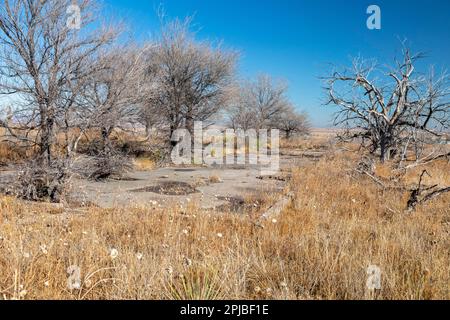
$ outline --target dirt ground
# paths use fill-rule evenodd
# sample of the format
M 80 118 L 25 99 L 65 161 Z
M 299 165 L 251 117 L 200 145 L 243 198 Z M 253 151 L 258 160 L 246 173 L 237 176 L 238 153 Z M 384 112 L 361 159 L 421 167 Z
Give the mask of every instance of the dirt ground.
M 146 171 L 131 171 L 123 180 L 90 181 L 73 177 L 68 199 L 71 207 L 80 207 L 88 205 L 93 205 L 105 208 L 150 206 L 161 208 L 176 205 L 185 207 L 190 203 L 195 203 L 204 209 L 232 208 L 237 205 L 235 212 L 239 212 L 239 206 L 243 204 L 245 197 L 261 198 L 268 194 L 273 194 L 282 191 L 290 177 L 290 173 L 292 169 L 320 159 L 327 150 L 311 148 L 307 150 L 294 147 L 286 147 L 280 149 L 280 171 L 274 175 L 262 176 L 260 168 L 256 166 L 246 166 L 198 167 L 167 167 Z M 14 177 L 15 173 L 6 167 L 0 167 L 0 187 L 8 184 Z M 314 136 L 327 135 L 330 133 L 314 132 Z
M 150 171 L 135 171 L 128 174 L 126 178 L 121 180 L 91 181 L 77 179 L 73 180 L 71 195 L 73 200 L 82 204 L 93 204 L 105 208 L 140 206 L 164 207 L 171 205 L 187 206 L 191 202 L 198 203 L 202 209 L 215 209 L 219 207 L 239 203 L 247 195 L 260 196 L 269 193 L 280 192 L 284 187 L 289 175 L 290 168 L 304 164 L 320 157 L 320 153 L 311 153 L 307 154 L 290 150 L 287 152 L 282 152 L 280 158 L 280 172 L 274 175 L 262 176 L 259 168 L 246 166 L 202 167 L 172 167 L 160 168 Z

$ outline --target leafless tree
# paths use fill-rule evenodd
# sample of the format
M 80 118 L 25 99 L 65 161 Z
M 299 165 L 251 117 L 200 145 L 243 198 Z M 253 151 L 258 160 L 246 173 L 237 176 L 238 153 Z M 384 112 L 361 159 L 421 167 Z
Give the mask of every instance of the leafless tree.
M 113 40 L 116 34 L 115 29 L 89 31 L 96 12 L 96 4 L 90 0 L 83 0 L 78 3 L 80 15 L 80 30 L 74 28 L 68 21 L 67 9 L 74 4 L 69 0 L 1 0 L 0 12 L 0 94 L 7 96 L 13 103 L 11 120 L 7 124 L 5 120 L 0 124 L 6 128 L 8 135 L 7 139 L 31 148 L 35 148 L 37 152 L 37 166 L 41 169 L 49 168 L 59 161 L 57 154 L 61 152 L 60 147 L 66 147 L 66 155 L 70 155 L 78 139 L 73 137 L 66 139 L 63 146 L 58 145 L 60 132 L 67 138 L 73 132 L 72 128 L 79 126 L 77 116 L 77 100 L 85 83 L 97 70 L 98 65 L 93 63 L 99 49 Z M 50 197 L 56 198 L 55 193 L 51 192 Z M 58 180 L 64 180 L 62 176 Z M 48 181 L 47 177 L 42 181 Z
M 238 129 L 247 130 L 251 129 L 256 128 L 255 114 L 254 110 L 248 108 L 242 104 L 237 104 L 229 107 L 229 123 L 232 128 L 236 130 Z
M 227 88 L 233 81 L 235 63 L 237 56 L 234 52 L 225 50 L 206 41 L 200 42 L 195 40 L 194 35 L 189 31 L 190 19 L 184 21 L 176 20 L 164 24 L 159 38 L 150 54 L 148 72 L 157 75 L 157 81 L 153 82 L 155 95 L 146 106 L 157 110 L 158 114 L 162 115 L 169 130 L 169 138 L 175 130 L 182 127 L 188 129 L 192 134 L 194 121 L 208 121 L 224 107 L 228 99 Z
M 155 50 L 158 50 L 158 44 L 154 43 L 147 43 L 145 46 L 143 64 L 143 70 L 144 72 L 142 77 L 144 84 L 141 92 L 142 94 L 139 106 L 140 106 L 140 116 L 139 118 L 140 122 L 145 128 L 147 139 L 149 139 L 154 131 L 158 134 L 166 129 L 169 123 L 167 115 L 162 110 L 168 111 L 170 109 L 160 104 L 164 101 L 163 94 L 164 96 L 163 88 L 159 81 L 160 71 L 159 67 L 154 58 L 155 54 Z M 166 132 L 161 135 L 166 135 Z
M 139 105 L 144 98 L 144 88 L 143 56 L 145 49 L 130 45 L 122 47 L 118 47 L 114 46 L 101 53 L 97 61 L 99 72 L 92 75 L 86 83 L 83 92 L 80 96 L 79 104 L 83 106 L 84 117 L 88 118 L 84 121 L 89 124 L 89 128 L 94 129 L 98 129 L 102 139 L 101 147 L 103 151 L 111 151 L 111 144 L 110 137 L 114 130 L 119 128 L 126 131 L 132 129 L 133 125 L 139 121 L 140 111 Z
M 349 139 L 360 138 L 365 143 L 369 142 L 370 152 L 379 152 L 380 160 L 384 161 L 396 156 L 404 155 L 409 146 L 417 147 L 422 140 L 430 136 L 440 136 L 444 130 L 449 128 L 450 121 L 449 84 L 449 78 L 445 72 L 437 78 L 432 71 L 429 76 L 420 75 L 416 70 L 415 64 L 423 55 L 412 55 L 408 49 L 404 49 L 402 53 L 402 61 L 396 61 L 395 67 L 390 70 L 382 70 L 375 62 L 361 59 L 354 59 L 352 68 L 340 72 L 336 70 L 326 79 L 327 104 L 337 106 L 339 110 L 336 115 L 334 123 L 338 126 L 344 126 L 348 129 L 344 137 Z
M 143 65 L 143 58 L 146 48 L 141 48 L 130 44 L 123 46 L 115 46 L 109 47 L 102 51 L 96 61 L 98 71 L 87 80 L 78 101 L 80 112 L 79 118 L 85 127 L 90 129 L 90 132 L 98 131 L 101 141 L 94 140 L 95 148 L 91 152 L 88 159 L 82 159 L 77 166 L 77 172 L 90 179 L 101 180 L 112 176 L 120 177 L 132 168 L 131 162 L 127 155 L 112 145 L 111 136 L 116 129 L 126 132 L 135 132 L 135 126 L 139 121 L 141 114 L 140 104 L 144 99 L 145 92 L 144 87 L 145 75 Z
M 296 111 L 292 106 L 274 119 L 272 126 L 278 129 L 285 134 L 286 139 L 291 138 L 294 134 L 305 135 L 309 134 L 310 130 L 310 124 L 308 119 L 308 115 L 304 112 L 300 113 Z
M 230 109 L 229 115 L 231 123 L 235 128 L 240 128 L 244 129 L 253 128 L 257 130 L 273 127 L 274 120 L 280 117 L 283 113 L 288 111 L 291 105 L 286 95 L 287 89 L 286 84 L 281 81 L 275 81 L 267 75 L 259 75 L 256 81 L 248 81 L 241 85 L 239 97 L 235 103 Z

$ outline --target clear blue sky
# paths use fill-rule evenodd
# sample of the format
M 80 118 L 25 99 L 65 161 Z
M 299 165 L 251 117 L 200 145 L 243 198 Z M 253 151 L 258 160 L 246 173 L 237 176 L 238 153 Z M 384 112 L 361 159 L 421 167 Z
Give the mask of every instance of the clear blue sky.
M 329 64 L 348 65 L 351 57 L 359 55 L 369 58 L 377 58 L 380 63 L 390 63 L 393 57 L 398 54 L 400 46 L 399 39 L 407 38 L 413 50 L 426 51 L 429 57 L 423 63 L 446 69 L 450 64 L 450 0 L 370 0 L 170 0 L 105 0 L 105 16 L 113 16 L 124 19 L 139 40 L 147 39 L 158 31 L 159 23 L 156 11 L 161 3 L 168 17 L 184 17 L 188 15 L 195 15 L 194 25 L 200 39 L 222 40 L 226 46 L 242 52 L 239 71 L 242 78 L 250 78 L 259 73 L 267 73 L 287 80 L 290 86 L 289 94 L 292 101 L 302 110 L 308 111 L 315 126 L 322 127 L 330 126 L 330 117 L 333 111 L 321 105 L 323 98 L 322 84 L 318 77 L 325 75 Z M 382 30 L 368 30 L 366 26 L 367 15 L 366 10 L 371 3 L 381 7 Z

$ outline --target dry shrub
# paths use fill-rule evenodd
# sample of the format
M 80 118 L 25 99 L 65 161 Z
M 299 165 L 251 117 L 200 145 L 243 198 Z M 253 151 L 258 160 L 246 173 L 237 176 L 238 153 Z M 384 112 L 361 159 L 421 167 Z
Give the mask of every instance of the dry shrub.
M 129 172 L 133 170 L 133 162 L 129 157 L 118 152 L 111 151 L 113 152 L 101 152 L 95 156 L 86 157 L 77 162 L 74 167 L 74 171 L 81 176 L 87 179 L 96 180 L 103 180 L 111 178 L 114 179 L 122 179 Z
M 23 163 L 18 166 L 15 178 L 6 189 L 6 193 L 14 195 L 21 199 L 33 201 L 41 201 L 60 202 L 65 192 L 70 175 L 69 170 L 69 166 L 65 160 L 55 160 L 48 166 L 43 166 L 43 163 L 37 159 L 35 159 Z
M 211 175 L 210 177 L 209 175 L 208 182 L 213 184 L 217 183 L 221 183 L 222 182 L 222 178 L 221 180 L 220 176 L 216 175 Z

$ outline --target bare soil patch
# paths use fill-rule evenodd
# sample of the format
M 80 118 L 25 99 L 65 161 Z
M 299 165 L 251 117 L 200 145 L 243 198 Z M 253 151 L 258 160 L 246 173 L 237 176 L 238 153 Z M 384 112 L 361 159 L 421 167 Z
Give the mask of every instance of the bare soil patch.
M 199 192 L 198 190 L 188 183 L 184 182 L 176 181 L 164 181 L 154 186 L 150 186 L 138 189 L 132 190 L 130 192 L 150 192 L 159 194 L 164 195 L 172 195 L 176 196 L 193 194 Z

